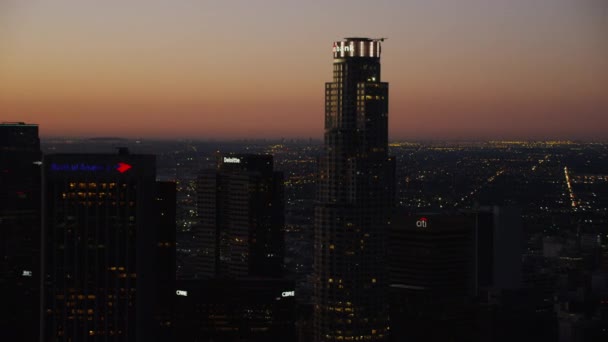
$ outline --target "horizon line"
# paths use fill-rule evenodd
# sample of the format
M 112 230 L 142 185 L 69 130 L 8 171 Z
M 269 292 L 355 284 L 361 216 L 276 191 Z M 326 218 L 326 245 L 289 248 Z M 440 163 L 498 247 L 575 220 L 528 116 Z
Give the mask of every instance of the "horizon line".
M 265 138 L 259 137 L 227 138 L 203 138 L 181 137 L 137 137 L 87 136 L 40 136 L 40 140 L 88 140 L 93 142 L 130 141 L 154 141 L 159 142 L 168 141 L 215 142 L 276 142 L 299 141 L 312 141 L 323 142 L 323 137 L 273 137 Z M 389 145 L 395 143 L 420 142 L 465 142 L 488 143 L 535 143 L 550 142 L 554 143 L 558 142 L 563 143 L 608 143 L 608 139 L 591 139 L 569 138 L 521 138 L 515 137 L 505 138 L 498 137 L 494 138 L 397 138 L 388 140 Z

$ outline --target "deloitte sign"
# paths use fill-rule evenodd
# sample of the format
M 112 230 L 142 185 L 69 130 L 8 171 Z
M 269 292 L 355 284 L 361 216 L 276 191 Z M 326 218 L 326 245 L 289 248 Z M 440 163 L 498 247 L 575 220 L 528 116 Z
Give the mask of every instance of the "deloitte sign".
M 223 160 L 224 163 L 238 164 L 241 163 L 241 159 L 240 158 L 230 157 L 224 157 Z

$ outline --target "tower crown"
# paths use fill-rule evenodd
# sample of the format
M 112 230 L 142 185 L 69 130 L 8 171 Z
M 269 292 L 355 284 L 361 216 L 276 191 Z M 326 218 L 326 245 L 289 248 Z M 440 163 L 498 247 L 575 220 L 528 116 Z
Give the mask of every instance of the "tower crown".
M 357 37 L 350 37 L 340 41 L 334 42 L 332 50 L 334 59 L 351 58 L 361 57 L 368 58 L 380 58 L 381 49 L 380 42 L 384 40 L 384 38 L 376 39 Z

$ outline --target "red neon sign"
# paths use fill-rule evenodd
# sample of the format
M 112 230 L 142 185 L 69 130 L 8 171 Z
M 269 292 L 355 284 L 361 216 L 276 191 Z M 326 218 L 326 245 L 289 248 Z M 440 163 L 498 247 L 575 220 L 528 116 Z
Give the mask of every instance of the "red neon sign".
M 121 173 L 123 173 L 127 171 L 133 167 L 127 163 L 119 162 L 117 167 L 116 169 Z

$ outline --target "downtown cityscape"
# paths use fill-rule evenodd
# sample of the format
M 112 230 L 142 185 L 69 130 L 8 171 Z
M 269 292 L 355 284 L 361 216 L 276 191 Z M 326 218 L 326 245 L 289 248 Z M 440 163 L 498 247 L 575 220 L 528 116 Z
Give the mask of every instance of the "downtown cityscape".
M 520 229 L 515 241 L 501 240 L 506 253 L 517 252 L 515 276 L 508 274 L 506 289 L 477 283 L 475 294 L 465 295 L 476 287 L 462 288 L 451 296 L 468 301 L 468 310 L 450 319 L 441 316 L 448 310 L 428 297 L 424 303 L 413 302 L 421 293 L 390 310 L 390 327 L 394 334 L 402 333 L 393 340 L 467 340 L 498 341 L 515 339 L 549 341 L 570 336 L 571 340 L 594 341 L 605 337 L 608 275 L 607 268 L 608 144 L 565 141 L 529 142 L 507 141 L 486 142 L 392 142 L 388 152 L 397 159 L 395 209 L 404 226 L 419 229 L 414 221 L 427 217 L 427 230 L 433 229 L 437 221 L 437 235 L 453 229 L 473 230 L 476 226 L 471 214 L 491 220 L 501 208 L 517 209 L 516 222 L 509 222 L 509 229 Z M 225 154 L 273 156 L 275 170 L 283 174 L 284 236 L 284 262 L 279 271 L 282 280 L 248 288 L 244 285 L 234 285 L 225 295 L 225 300 L 238 301 L 243 306 L 231 312 L 232 319 L 270 327 L 273 334 L 280 330 L 281 340 L 312 341 L 314 226 L 316 195 L 317 159 L 323 148 L 322 142 L 315 140 L 208 142 L 184 141 L 148 141 L 108 138 L 104 139 L 51 139 L 42 143 L 42 154 L 66 153 L 80 155 L 86 150 L 99 161 L 97 154 L 115 150 L 116 145 L 127 147 L 134 154 L 156 154 L 156 179 L 174 186 L 175 211 L 174 236 L 168 235 L 168 241 L 175 241 L 172 259 L 177 284 L 172 283 L 170 302 L 175 306 L 173 319 L 191 317 L 189 330 L 196 326 L 199 341 L 214 334 L 218 340 L 274 340 L 264 332 L 255 337 L 251 326 L 243 328 L 242 323 L 220 336 L 228 321 L 223 316 L 214 319 L 190 306 L 210 303 L 217 295 L 192 294 L 230 286 L 224 283 L 197 284 L 195 276 L 198 267 L 206 267 L 201 255 L 202 239 L 199 188 L 201 170 L 215 169 L 217 157 Z M 393 235 L 395 246 L 388 258 L 392 271 L 398 274 L 430 278 L 421 281 L 429 282 L 438 277 L 449 277 L 434 286 L 464 284 L 474 277 L 472 271 L 454 274 L 448 271 L 461 265 L 453 260 L 445 260 L 447 269 L 431 271 L 435 266 L 421 256 L 409 260 L 398 252 L 416 248 L 417 253 L 430 253 L 441 241 L 413 246 L 412 237 L 397 240 Z M 254 297 L 274 305 L 277 296 L 292 291 L 295 299 L 284 307 L 274 306 L 271 311 L 288 320 L 276 327 L 268 317 L 255 320 L 244 310 L 261 310 L 260 303 L 251 303 Z M 26 287 L 30 270 L 22 267 L 12 279 L 5 272 L 3 281 L 12 280 Z M 21 312 L 9 326 L 22 328 L 27 319 L 27 312 Z M 407 293 L 401 295 L 391 286 L 393 299 L 407 300 Z M 24 307 L 24 298 L 10 297 L 17 302 L 14 307 Z M 15 241 L 24 237 L 3 235 L 3 241 Z M 189 297 L 175 295 L 176 291 L 188 292 Z M 24 241 L 18 241 L 18 247 L 25 248 Z M 174 329 L 179 329 L 180 322 L 173 322 Z M 7 224 L 6 213 L 2 223 Z
M 457 330 L 436 330 L 437 327 L 456 329 L 455 323 L 440 316 L 446 309 L 432 302 L 400 305 L 402 321 L 393 323 L 397 316 L 391 315 L 391 330 L 401 330 L 410 340 L 501 341 L 515 338 L 534 341 L 552 341 L 563 340 L 588 341 L 602 340 L 605 335 L 575 335 L 606 328 L 607 260 L 608 144 L 565 141 L 526 142 L 516 141 L 490 141 L 486 142 L 392 142 L 388 152 L 396 159 L 396 212 L 413 220 L 426 216 L 431 226 L 435 215 L 442 231 L 456 225 L 471 230 L 475 225 L 465 216 L 477 213 L 493 216 L 495 208 L 517 208 L 519 219 L 511 229 L 520 229 L 517 243 L 505 246 L 517 251 L 520 268 L 517 275 L 518 286 L 510 290 L 489 290 L 467 297 L 476 309 L 462 317 L 461 327 L 461 339 L 454 335 Z M 324 146 L 318 140 L 248 141 L 220 142 L 119 140 L 111 139 L 54 139 L 42 144 L 44 153 L 80 153 L 84 150 L 94 153 L 104 153 L 119 145 L 139 153 L 157 153 L 157 179 L 176 183 L 176 251 L 177 279 L 187 279 L 192 273 L 197 252 L 197 181 L 200 170 L 214 168 L 218 154 L 229 151 L 239 154 L 273 155 L 275 169 L 283 173 L 285 217 L 284 237 L 285 243 L 284 275 L 287 280 L 272 295 L 272 300 L 285 289 L 294 290 L 295 302 L 288 311 L 293 319 L 292 333 L 297 332 L 299 337 L 290 340 L 311 341 L 313 295 L 314 211 L 316 196 L 317 158 Z M 431 266 L 414 258 L 410 265 L 395 263 L 404 272 L 417 265 Z M 472 273 L 454 276 L 449 284 L 470 280 Z M 231 294 L 237 298 L 246 295 L 242 288 Z M 413 248 L 406 239 L 397 249 Z
M 595 32 L 605 24 L 590 8 L 608 10 L 594 3 L 576 7 L 559 1 L 551 8 L 521 3 L 505 7 L 467 0 L 448 17 L 415 1 L 408 5 L 388 1 L 385 8 L 353 1 L 351 18 L 374 12 L 387 18 L 372 21 L 392 34 L 417 27 L 431 40 L 447 33 L 469 37 L 448 48 L 412 36 L 409 50 L 401 40 L 368 34 L 333 36 L 325 17 L 318 10 L 303 4 L 299 13 L 278 4 L 258 19 L 244 15 L 248 6 L 186 2 L 173 6 L 154 0 L 145 9 L 147 20 L 131 16 L 141 8 L 128 5 L 102 23 L 93 20 L 113 9 L 102 4 L 85 7 L 61 0 L 55 6 L 12 3 L 2 6 L 18 30 L 8 41 L 9 51 L 0 64 L 0 121 L 0 341 L 72 342 L 83 341 L 292 341 L 296 342 L 373 341 L 592 341 L 608 341 L 608 105 L 605 84 L 608 51 Z M 208 44 L 208 50 L 189 45 L 190 33 L 202 29 L 199 14 L 213 27 L 245 28 L 240 44 Z M 296 38 L 283 45 L 263 45 L 282 37 L 269 23 L 283 23 Z M 320 27 L 310 35 L 326 44 L 310 43 L 304 18 L 317 18 Z M 185 49 L 209 62 L 199 74 Z M 148 32 L 123 30 L 121 35 L 105 33 L 128 25 L 147 27 Z M 81 22 L 66 13 L 84 13 L 95 7 L 98 13 Z M 72 41 L 79 56 L 60 51 L 63 40 Z M 39 49 L 48 58 L 46 67 L 30 58 Z M 413 27 L 399 22 L 397 13 L 409 13 Z M 46 22 L 49 41 L 34 38 Z M 156 32 L 160 20 L 181 24 Z M 539 64 L 554 49 L 562 54 Z M 145 41 L 155 33 L 159 39 L 157 45 Z M 277 46 L 277 55 L 266 55 L 269 46 Z M 554 40 L 551 29 L 559 31 L 563 40 Z M 494 19 L 471 16 L 479 10 Z M 426 25 L 423 18 L 432 18 L 437 25 Z M 511 61 L 500 53 L 511 50 Z M 442 61 L 454 58 L 446 70 Z M 560 32 L 567 19 L 571 28 Z

